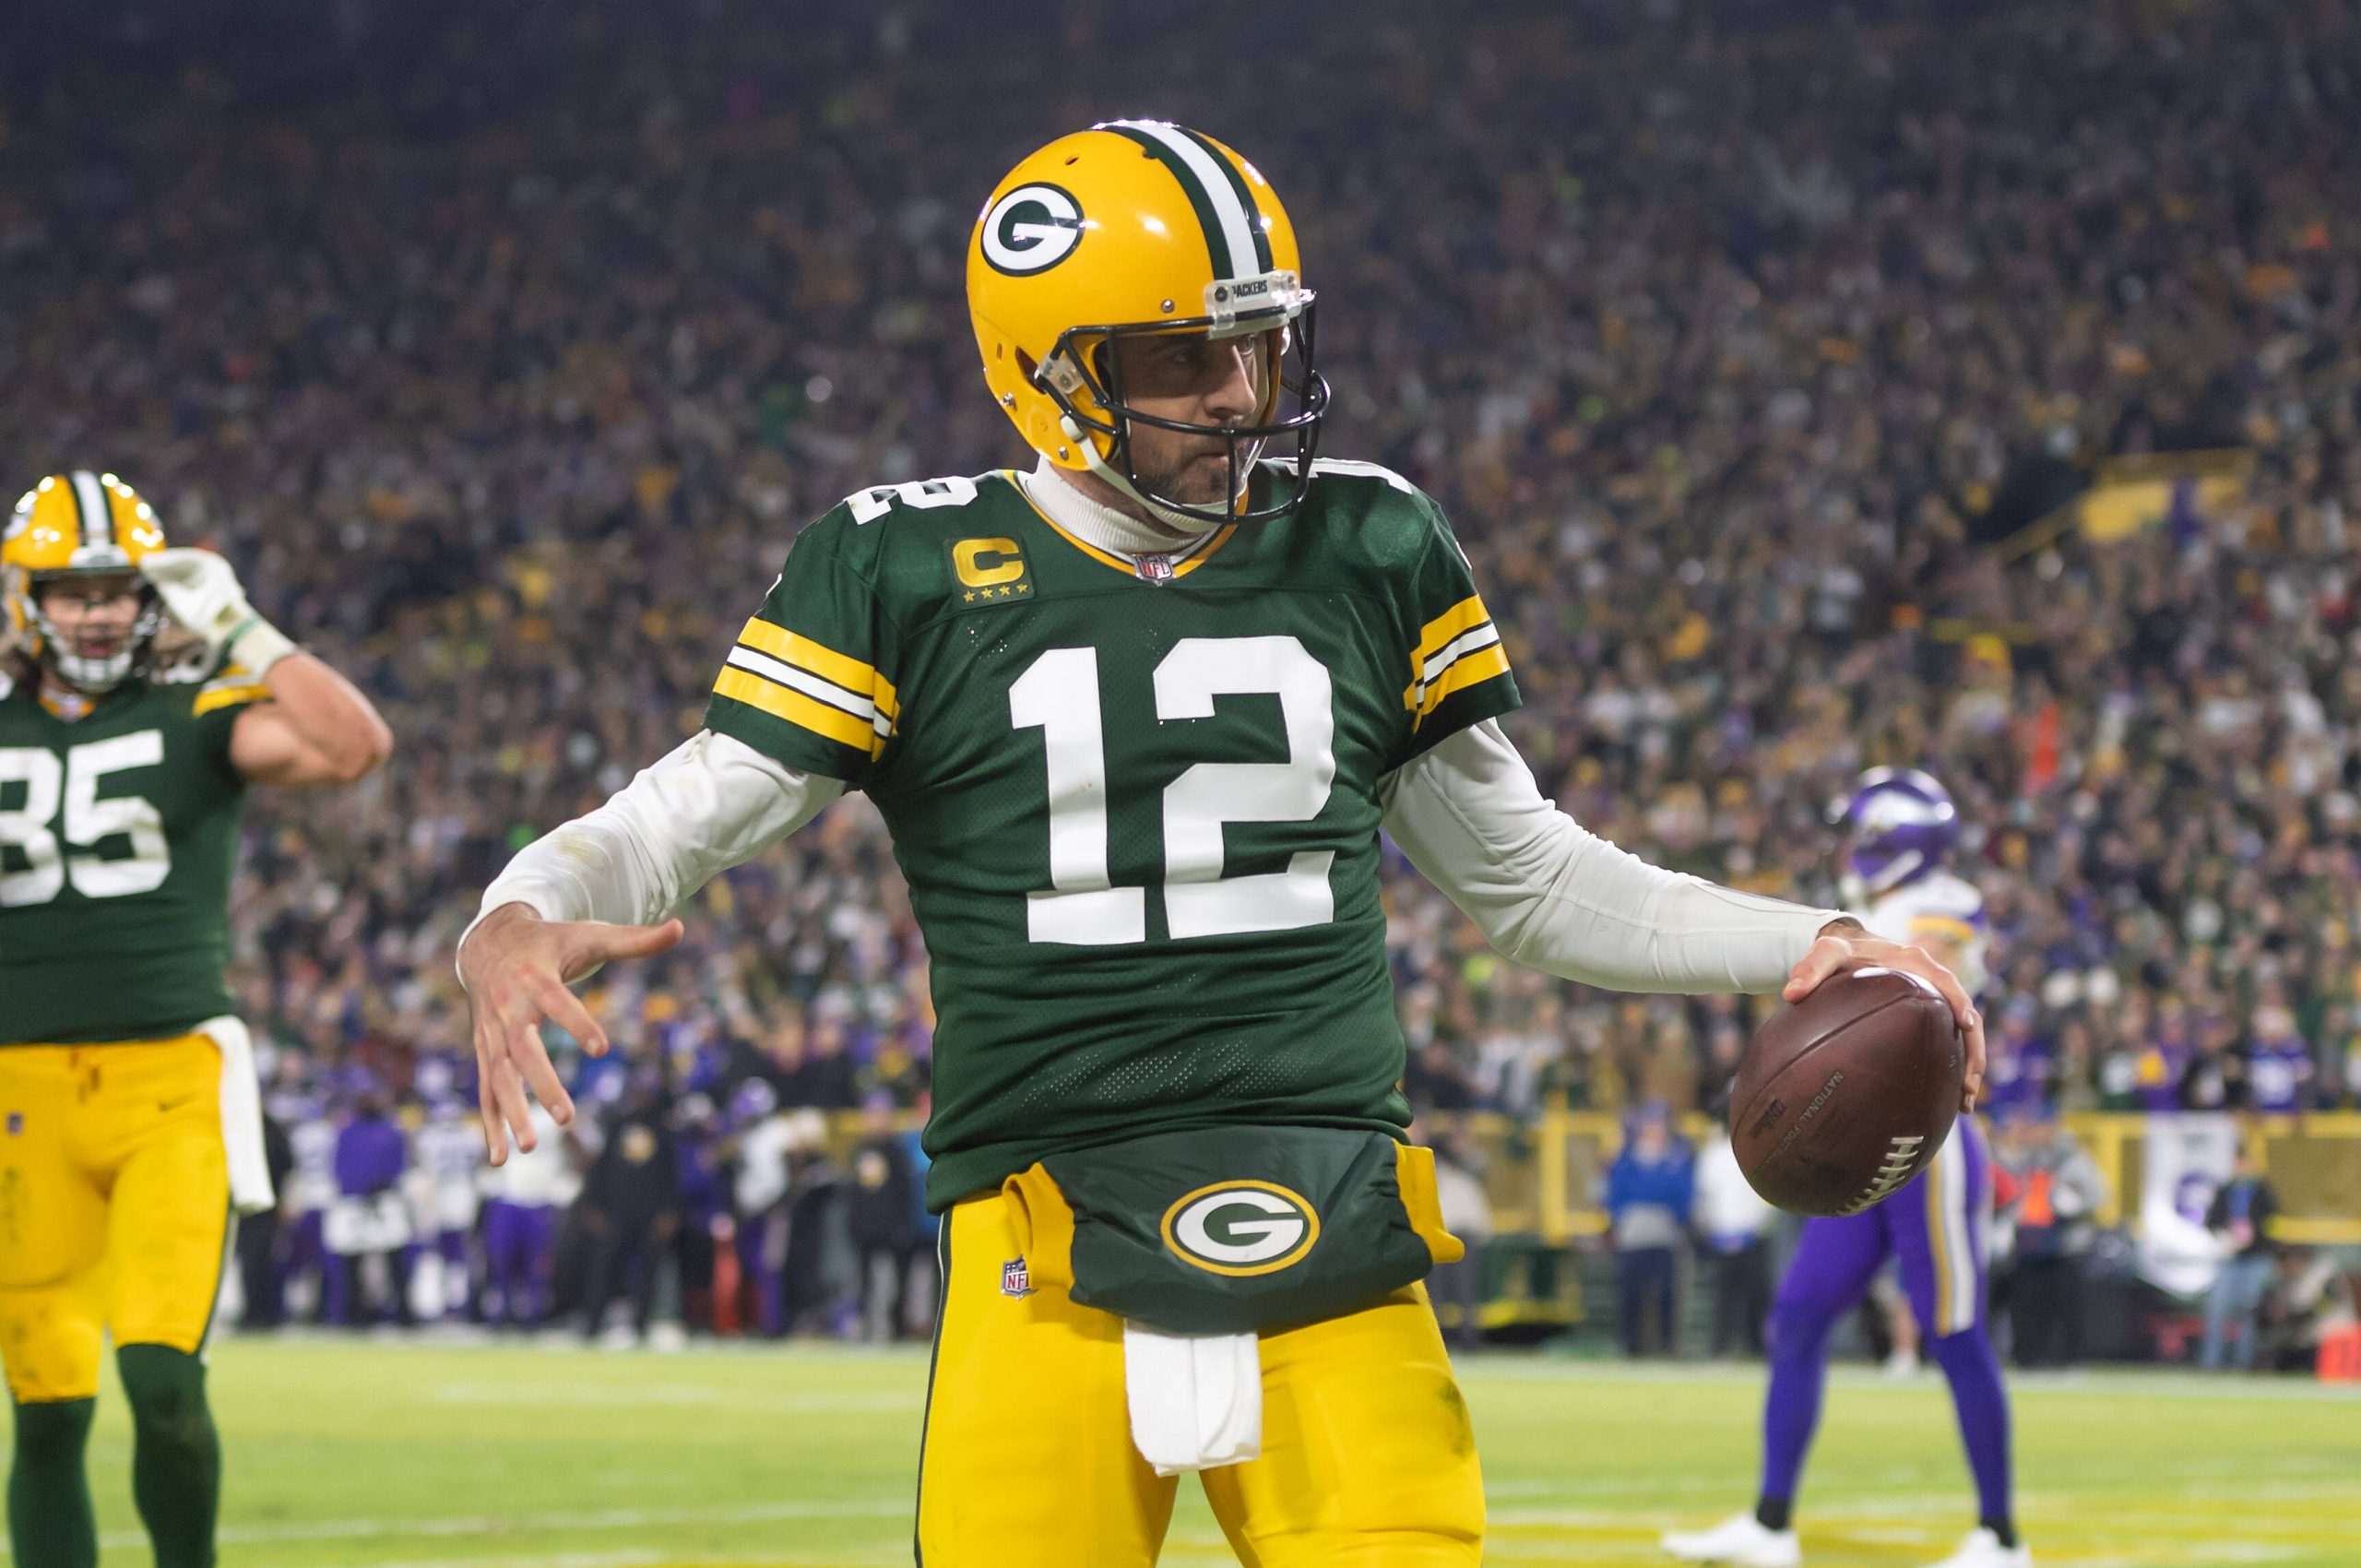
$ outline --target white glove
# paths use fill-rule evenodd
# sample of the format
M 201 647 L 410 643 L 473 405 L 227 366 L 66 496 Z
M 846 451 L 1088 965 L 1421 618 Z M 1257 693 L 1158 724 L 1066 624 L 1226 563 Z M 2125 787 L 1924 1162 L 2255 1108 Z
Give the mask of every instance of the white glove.
M 296 649 L 294 643 L 253 610 L 231 564 L 219 554 L 194 547 L 154 551 L 139 561 L 139 571 L 155 588 L 175 621 L 203 639 L 215 656 L 227 652 L 230 660 L 258 679 L 273 665 Z

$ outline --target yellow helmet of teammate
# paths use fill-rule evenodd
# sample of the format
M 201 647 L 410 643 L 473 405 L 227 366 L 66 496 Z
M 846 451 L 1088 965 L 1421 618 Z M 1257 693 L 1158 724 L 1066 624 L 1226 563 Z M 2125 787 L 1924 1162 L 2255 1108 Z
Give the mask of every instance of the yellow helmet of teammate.
M 1330 392 L 1313 364 L 1313 291 L 1302 286 L 1295 230 L 1262 173 L 1224 144 L 1169 122 L 1121 120 L 1058 139 L 1020 162 L 994 187 L 971 236 L 967 267 L 968 302 L 990 388 L 1030 446 L 1060 469 L 1092 471 L 1149 507 L 1211 523 L 1278 517 L 1302 497 Z M 1240 425 L 1201 425 L 1142 414 L 1125 404 L 1116 340 L 1126 336 L 1187 332 L 1225 339 L 1259 335 L 1260 410 Z M 1229 462 L 1229 507 L 1187 505 L 1145 486 L 1132 463 L 1130 431 L 1136 424 L 1226 440 Z M 1265 445 L 1292 441 L 1291 463 L 1259 507 L 1251 504 L 1247 480 Z
M 77 656 L 59 636 L 39 600 L 42 587 L 66 578 L 136 574 L 140 562 L 167 542 L 152 508 L 115 475 L 76 470 L 46 476 L 18 501 L 0 535 L 0 597 L 4 597 L 8 625 L 34 657 L 76 688 L 94 694 L 111 689 L 131 676 L 167 622 L 165 608 L 153 589 L 141 581 L 142 609 L 125 647 L 101 659 Z

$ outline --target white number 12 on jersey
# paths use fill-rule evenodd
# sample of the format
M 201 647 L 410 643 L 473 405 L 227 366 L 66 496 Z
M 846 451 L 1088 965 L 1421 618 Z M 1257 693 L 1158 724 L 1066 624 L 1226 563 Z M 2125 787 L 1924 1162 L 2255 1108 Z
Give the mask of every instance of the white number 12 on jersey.
M 1162 722 L 1210 718 L 1220 695 L 1263 694 L 1279 697 L 1289 757 L 1279 764 L 1198 763 L 1163 791 L 1166 874 L 1162 891 L 1168 932 L 1174 939 L 1293 929 L 1332 921 L 1331 850 L 1297 852 L 1282 873 L 1224 877 L 1225 823 L 1310 821 L 1326 805 L 1335 775 L 1331 675 L 1294 636 L 1188 638 L 1177 643 L 1154 671 L 1156 714 Z M 1146 940 L 1146 888 L 1111 885 L 1108 863 L 1108 790 L 1097 649 L 1069 647 L 1045 651 L 1009 689 L 1014 727 L 1043 730 L 1048 778 L 1050 889 L 1028 894 L 1027 934 L 1035 942 L 1093 945 L 1133 944 Z

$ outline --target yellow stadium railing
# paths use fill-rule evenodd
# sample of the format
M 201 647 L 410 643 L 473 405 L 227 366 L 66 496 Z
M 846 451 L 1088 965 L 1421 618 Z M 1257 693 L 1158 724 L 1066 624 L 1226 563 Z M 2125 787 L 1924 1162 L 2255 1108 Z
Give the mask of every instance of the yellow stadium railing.
M 1604 1234 L 1608 1220 L 1597 1204 L 1608 1169 L 1619 1148 L 1622 1124 L 1611 1111 L 1549 1109 L 1527 1120 L 1489 1111 L 1433 1113 L 1420 1120 L 1424 1133 L 1450 1136 L 1480 1168 L 1498 1235 L 1560 1247 Z M 2331 1112 L 2296 1117 L 2253 1117 L 2246 1122 L 2263 1166 L 2284 1206 L 2272 1231 L 2280 1240 L 2303 1244 L 2361 1246 L 2361 1112 Z M 2102 1226 L 2116 1227 L 2137 1211 L 2148 1118 L 2138 1114 L 2084 1111 L 2061 1119 L 2093 1157 L 2107 1181 L 2108 1194 L 2095 1218 Z M 860 1115 L 847 1111 L 830 1118 L 830 1146 L 841 1156 L 862 1135 Z M 1679 1130 L 1693 1145 L 1704 1142 L 1714 1130 L 1708 1118 L 1692 1113 L 1679 1119 Z
M 1490 1112 L 1433 1114 L 1425 1121 L 1433 1132 L 1453 1135 L 1482 1166 L 1499 1234 L 1530 1236 L 1553 1246 L 1603 1234 L 1607 1219 L 1596 1204 L 1608 1168 L 1620 1146 L 1620 1122 L 1608 1111 L 1551 1110 L 1525 1123 Z M 2284 1241 L 2314 1244 L 2361 1245 L 2361 1113 L 2340 1112 L 2297 1117 L 2254 1117 L 2248 1124 L 2284 1208 L 2273 1232 Z M 2110 1228 L 2136 1211 L 2148 1118 L 2137 1114 L 2088 1112 L 2063 1118 L 2107 1178 L 2109 1194 L 2095 1218 Z M 1694 1114 L 1681 1119 L 1680 1131 L 1694 1143 L 1713 1134 L 1709 1119 Z

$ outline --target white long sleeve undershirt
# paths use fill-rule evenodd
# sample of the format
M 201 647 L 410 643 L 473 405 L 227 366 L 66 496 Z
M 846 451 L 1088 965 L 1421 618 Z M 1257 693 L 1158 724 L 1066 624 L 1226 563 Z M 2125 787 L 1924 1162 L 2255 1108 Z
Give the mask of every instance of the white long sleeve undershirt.
M 1516 964 L 1619 992 L 1761 992 L 1777 989 L 1836 912 L 1752 895 L 1657 867 L 1594 835 L 1542 796 L 1526 763 L 1495 721 L 1489 719 L 1448 738 L 1394 774 L 1382 789 L 1386 829 L 1420 872 L 1477 923 L 1495 949 Z
M 1498 951 L 1516 963 L 1595 985 L 1624 991 L 1684 992 L 1774 991 L 1835 912 L 1745 894 L 1651 865 L 1590 833 L 1542 797 L 1528 767 L 1493 720 L 1451 736 L 1393 774 L 1382 787 L 1385 826 L 1418 868 L 1477 923 Z M 842 781 L 789 769 L 731 737 L 705 731 L 643 772 L 600 808 L 523 849 L 487 890 L 480 915 L 519 901 L 546 920 L 649 923 L 667 918 L 706 881 L 795 831 L 846 790 Z
M 637 776 L 599 808 L 551 832 L 520 850 L 488 888 L 475 923 L 505 903 L 525 903 L 544 920 L 645 924 L 667 919 L 711 877 L 753 857 L 808 822 L 847 790 L 842 780 L 791 770 L 732 737 L 704 730 Z

